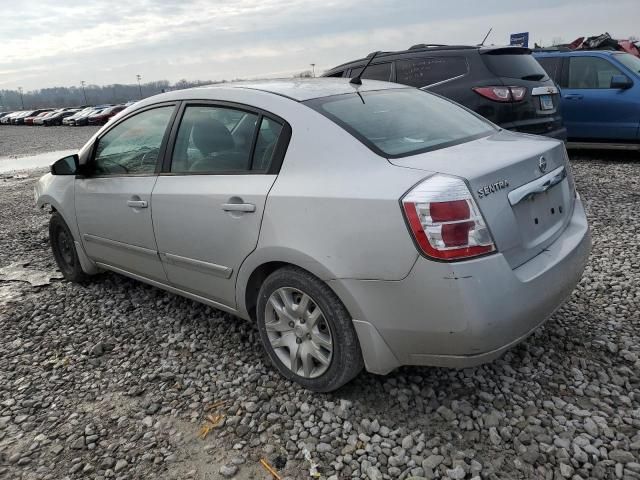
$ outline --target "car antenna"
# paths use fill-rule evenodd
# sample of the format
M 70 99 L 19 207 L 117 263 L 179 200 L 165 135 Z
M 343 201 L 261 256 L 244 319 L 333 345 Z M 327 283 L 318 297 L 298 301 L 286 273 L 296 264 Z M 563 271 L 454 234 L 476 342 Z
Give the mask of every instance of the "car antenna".
M 355 85 L 362 85 L 361 77 L 367 68 L 372 62 L 377 55 L 377 54 L 381 53 L 381 51 L 377 51 L 373 53 L 372 53 L 368 61 L 360 73 L 351 79 L 349 83 Z
M 491 27 L 485 36 L 483 40 L 479 45 L 480 46 L 484 46 L 484 44 L 487 39 L 492 31 L 492 27 Z

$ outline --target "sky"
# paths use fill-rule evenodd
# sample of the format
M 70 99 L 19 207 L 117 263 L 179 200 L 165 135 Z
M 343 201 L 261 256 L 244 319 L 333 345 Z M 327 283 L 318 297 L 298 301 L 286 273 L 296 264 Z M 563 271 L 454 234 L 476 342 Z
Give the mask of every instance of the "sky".
M 90 84 L 136 83 L 136 74 L 142 75 L 142 82 L 158 80 L 220 80 L 225 79 L 283 77 L 311 69 L 310 64 L 315 63 L 317 73 L 377 50 L 400 50 L 417 43 L 478 44 L 491 26 L 494 30 L 486 43 L 508 45 L 510 33 L 530 31 L 531 40 L 550 45 L 555 38 L 568 43 L 579 36 L 595 35 L 607 31 L 615 37 L 640 36 L 638 21 L 638 0 L 556 0 L 516 1 L 494 0 L 330 0 L 66 0 L 0 0 L 0 89 L 15 89 L 20 86 L 27 90 L 56 86 L 79 86 L 81 79 Z

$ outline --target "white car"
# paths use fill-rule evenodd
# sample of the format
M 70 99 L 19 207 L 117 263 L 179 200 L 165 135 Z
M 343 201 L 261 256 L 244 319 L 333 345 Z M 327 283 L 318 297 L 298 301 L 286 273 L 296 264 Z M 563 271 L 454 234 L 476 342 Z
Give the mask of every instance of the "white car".
M 582 203 L 574 188 L 563 142 L 505 131 L 447 99 L 416 89 L 384 82 L 324 78 L 232 84 L 175 91 L 142 100 L 117 115 L 75 155 L 58 160 L 36 186 L 37 205 L 51 205 L 50 239 L 56 261 L 67 280 L 81 281 L 103 269 L 114 271 L 257 322 L 264 346 L 275 367 L 288 378 L 316 391 L 331 391 L 349 381 L 363 368 L 382 375 L 403 364 L 465 367 L 492 360 L 540 326 L 571 292 L 583 273 L 590 248 L 590 236 Z

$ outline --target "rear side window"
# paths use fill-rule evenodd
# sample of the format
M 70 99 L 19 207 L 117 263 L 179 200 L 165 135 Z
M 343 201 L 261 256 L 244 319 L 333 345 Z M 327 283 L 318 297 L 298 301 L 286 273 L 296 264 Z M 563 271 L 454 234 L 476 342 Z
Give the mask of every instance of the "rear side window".
M 273 159 L 280 135 L 281 135 L 284 125 L 274 120 L 263 116 L 258 133 L 253 159 L 253 170 L 267 171 Z
M 327 75 L 324 75 L 324 76 L 332 78 L 339 78 L 343 77 L 344 73 L 344 71 L 338 71 L 340 72 L 335 72 L 331 74 Z
M 283 124 L 269 117 L 239 109 L 223 106 L 193 105 L 186 108 L 179 127 L 172 156 L 170 171 L 178 174 L 197 173 L 216 174 L 252 171 L 267 172 L 278 152 L 278 143 L 284 129 Z
M 606 89 L 610 88 L 611 78 L 616 75 L 621 75 L 621 71 L 611 63 L 601 58 L 595 57 L 570 57 L 568 88 L 579 89 Z
M 392 70 L 391 63 L 386 63 L 382 64 L 373 64 L 368 66 L 364 72 L 364 75 L 360 78 L 375 80 L 387 81 L 391 81 L 392 74 Z M 358 75 L 363 71 L 363 67 L 358 68 L 351 69 L 350 76 L 352 78 Z
M 505 77 L 517 79 L 537 81 L 546 79 L 547 75 L 545 71 L 532 55 L 528 54 L 485 53 L 481 55 L 482 59 L 489 70 L 498 77 Z
M 311 100 L 305 103 L 323 114 L 349 132 L 379 155 L 387 157 L 400 157 L 445 147 L 485 136 L 495 131 L 491 124 L 450 101 L 417 89 L 404 88 L 339 95 Z
M 415 59 L 398 60 L 396 63 L 396 82 L 420 88 L 460 76 L 466 74 L 468 70 L 466 59 L 463 57 L 424 57 Z
M 538 57 L 537 60 L 547 73 L 549 77 L 559 84 L 560 79 L 561 65 L 561 57 Z
M 251 169 L 251 152 L 258 116 L 256 114 L 226 107 L 208 106 L 188 106 L 185 111 L 179 127 L 171 162 L 171 173 L 211 173 L 235 171 L 246 171 Z

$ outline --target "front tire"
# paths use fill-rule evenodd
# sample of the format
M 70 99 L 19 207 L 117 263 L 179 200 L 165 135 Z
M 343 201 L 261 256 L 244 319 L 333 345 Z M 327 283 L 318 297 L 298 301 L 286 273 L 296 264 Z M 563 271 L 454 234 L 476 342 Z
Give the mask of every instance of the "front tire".
M 52 251 L 57 264 L 65 279 L 75 283 L 80 283 L 88 280 L 88 275 L 82 270 L 76 250 L 73 236 L 63 218 L 58 212 L 54 212 L 50 218 L 49 227 L 49 235 Z
M 338 389 L 359 374 L 364 365 L 359 343 L 349 313 L 337 296 L 326 284 L 304 270 L 294 267 L 285 267 L 274 272 L 264 282 L 259 293 L 257 305 L 257 321 L 262 343 L 272 363 L 283 376 L 313 391 L 326 392 Z

